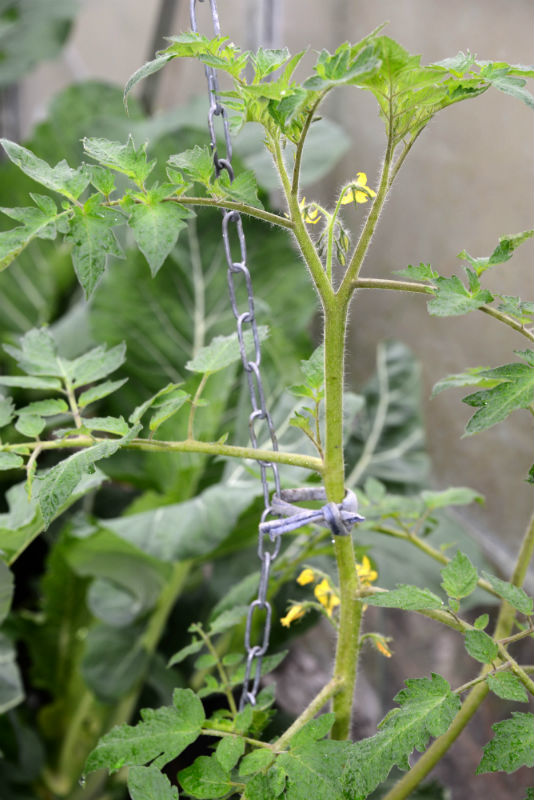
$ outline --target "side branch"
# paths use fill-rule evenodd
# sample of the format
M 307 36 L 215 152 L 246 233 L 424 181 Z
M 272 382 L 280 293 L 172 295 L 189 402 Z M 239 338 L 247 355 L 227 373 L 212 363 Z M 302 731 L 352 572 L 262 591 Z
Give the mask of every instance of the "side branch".
M 193 440 L 175 441 L 165 441 L 136 438 L 122 446 L 126 449 L 138 450 L 150 452 L 165 452 L 170 453 L 185 452 L 253 460 L 269 461 L 303 468 L 322 473 L 323 463 L 319 458 L 301 454 L 237 446 Z M 41 450 L 54 450 L 87 448 L 109 439 L 86 436 L 77 436 L 66 439 L 14 444 L 2 446 L 1 450 L 5 452 L 20 452 L 22 447 L 25 451 L 37 448 Z
M 238 212 L 293 231 L 294 224 L 291 220 L 274 213 L 263 210 L 247 204 L 220 198 L 177 196 L 178 197 L 167 198 L 168 202 L 176 202 L 182 205 L 187 205 L 213 207 L 223 209 L 234 210 Z

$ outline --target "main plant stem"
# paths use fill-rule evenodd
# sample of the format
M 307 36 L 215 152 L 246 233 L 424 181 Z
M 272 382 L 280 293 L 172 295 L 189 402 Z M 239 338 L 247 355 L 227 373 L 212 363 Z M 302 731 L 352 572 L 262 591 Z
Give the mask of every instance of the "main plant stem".
M 333 708 L 336 718 L 332 731 L 332 738 L 345 740 L 349 735 L 359 647 L 359 636 L 362 613 L 362 602 L 356 599 L 359 587 L 352 536 L 335 536 L 334 549 L 337 562 L 340 591 L 340 620 L 333 680 L 340 682 L 341 687 L 333 700 Z M 345 493 L 343 443 L 343 397 L 344 353 L 347 316 L 347 304 L 335 299 L 325 304 L 325 381 L 326 427 L 324 473 L 325 487 L 328 501 L 338 503 L 342 501 Z

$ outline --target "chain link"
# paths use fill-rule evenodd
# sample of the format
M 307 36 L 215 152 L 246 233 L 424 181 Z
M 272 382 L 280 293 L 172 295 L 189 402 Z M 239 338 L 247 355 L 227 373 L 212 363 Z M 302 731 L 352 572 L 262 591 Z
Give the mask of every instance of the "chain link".
M 260 370 L 261 352 L 251 278 L 247 263 L 246 243 L 240 214 L 235 211 L 223 211 L 222 236 L 227 264 L 227 279 L 232 310 L 236 321 L 238 339 L 242 363 L 247 379 L 252 410 L 249 416 L 249 429 L 252 446 L 258 449 L 260 437 L 267 436 L 270 440 L 273 450 L 278 450 L 278 443 L 272 418 L 266 406 L 265 392 Z M 259 526 L 258 537 L 258 556 L 261 562 L 260 580 L 257 599 L 250 604 L 247 615 L 244 641 L 246 653 L 246 668 L 239 708 L 243 709 L 246 704 L 255 705 L 261 677 L 262 660 L 268 648 L 271 627 L 272 609 L 267 597 L 268 585 L 271 565 L 280 551 L 281 538 L 270 532 L 265 534 Z M 210 104 L 208 115 L 208 125 L 215 172 L 217 177 L 226 169 L 231 182 L 234 177 L 232 165 L 232 146 L 227 112 L 220 100 L 218 80 L 215 69 L 209 66 L 205 66 Z M 270 485 L 274 486 L 275 495 L 280 495 L 280 482 L 277 464 L 269 461 L 258 460 L 265 506 L 260 525 L 266 522 L 269 516 L 275 516 L 270 505 Z M 217 117 L 221 117 L 225 150 L 225 155 L 221 157 L 217 148 L 215 126 Z M 216 0 L 208 0 L 211 11 L 213 30 L 217 37 L 221 33 Z M 196 0 L 190 0 L 190 16 L 192 30 L 197 33 Z M 240 310 L 237 298 L 239 284 L 244 288 L 247 300 L 245 310 Z M 248 356 L 245 341 L 245 331 L 251 331 L 253 346 L 252 358 Z M 240 256 L 237 261 L 232 254 L 232 240 L 237 247 Z M 255 643 L 252 638 L 257 625 L 260 632 Z M 272 551 L 267 548 L 266 539 L 272 543 Z

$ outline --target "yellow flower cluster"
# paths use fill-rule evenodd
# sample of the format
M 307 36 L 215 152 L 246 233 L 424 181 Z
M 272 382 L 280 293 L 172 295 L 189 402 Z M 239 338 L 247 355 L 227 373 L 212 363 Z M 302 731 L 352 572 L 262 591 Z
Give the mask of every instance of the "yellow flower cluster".
M 298 575 L 297 582 L 299 585 L 304 586 L 318 581 L 314 589 L 314 595 L 317 600 L 325 610 L 328 617 L 332 617 L 333 612 L 340 604 L 340 598 L 326 577 L 318 575 L 310 568 L 306 568 Z M 377 572 L 373 569 L 370 561 L 368 557 L 364 556 L 361 564 L 357 563 L 356 567 L 360 581 L 363 586 L 370 586 L 372 581 L 376 580 L 378 576 Z M 295 604 L 290 607 L 286 616 L 281 619 L 281 624 L 285 627 L 289 627 L 291 623 L 301 618 L 305 615 L 307 608 L 301 604 Z
M 316 224 L 321 220 L 322 216 L 319 212 L 318 207 L 314 204 L 307 204 L 305 196 L 300 200 L 299 206 L 300 210 L 304 213 L 304 222 L 310 224 Z
M 367 202 L 372 197 L 376 197 L 376 192 L 367 186 L 367 174 L 358 171 L 356 180 L 349 186 L 345 189 L 341 204 L 344 205 L 354 202 L 362 204 Z

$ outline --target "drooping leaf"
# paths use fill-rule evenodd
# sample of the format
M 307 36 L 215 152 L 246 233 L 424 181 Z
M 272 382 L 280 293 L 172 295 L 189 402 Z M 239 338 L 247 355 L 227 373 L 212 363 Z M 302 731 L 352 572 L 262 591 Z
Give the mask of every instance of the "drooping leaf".
M 164 53 L 157 55 L 156 58 L 146 63 L 132 74 L 126 83 L 124 91 L 124 102 L 127 109 L 127 103 L 128 95 L 130 92 L 138 82 L 160 70 L 172 59 L 172 55 Z
M 114 226 L 123 222 L 122 216 L 115 211 L 88 201 L 82 209 L 76 208 L 70 224 L 70 229 L 67 238 L 73 244 L 72 255 L 74 268 L 79 281 L 85 293 L 87 299 L 91 296 L 105 269 L 108 254 L 122 259 L 124 255 L 112 230 Z
M 504 598 L 511 605 L 521 613 L 529 616 L 533 614 L 534 608 L 534 601 L 532 597 L 528 596 L 524 589 L 509 582 L 504 581 L 489 573 L 483 571 L 482 575 L 492 586 L 499 596 Z
M 367 605 L 391 608 L 398 608 L 408 610 L 436 609 L 443 607 L 443 602 L 438 596 L 426 589 L 422 589 L 416 586 L 398 584 L 396 589 L 370 596 L 366 596 L 365 601 Z
M 129 135 L 127 142 L 123 144 L 102 138 L 84 138 L 83 143 L 84 149 L 87 154 L 104 166 L 111 168 L 126 175 L 142 188 L 146 179 L 155 166 L 155 160 L 147 161 L 146 145 L 136 149 L 132 136 Z
M 89 176 L 83 166 L 76 169 L 71 169 L 65 160 L 52 167 L 29 150 L 15 143 L 1 138 L 0 143 L 3 147 L 10 160 L 32 179 L 49 189 L 55 191 L 71 200 L 77 200 L 89 183 Z
M 152 275 L 156 274 L 175 245 L 181 230 L 186 227 L 186 218 L 191 215 L 182 207 L 172 202 L 152 202 L 148 200 L 146 204 L 141 202 L 133 207 L 128 222 L 138 246 L 148 262 Z
M 468 557 L 458 550 L 453 559 L 440 571 L 443 579 L 442 586 L 450 598 L 460 599 L 469 596 L 474 590 L 477 584 L 478 576 L 477 570 L 473 565 Z
M 492 675 L 488 675 L 487 679 L 487 683 L 491 691 L 499 697 L 503 699 L 518 702 L 528 702 L 528 695 L 525 688 L 517 676 L 510 672 L 500 672 Z
M 467 652 L 478 661 L 482 663 L 491 663 L 498 655 L 498 647 L 496 643 L 485 631 L 479 630 L 470 630 L 465 633 L 464 639 Z
M 468 422 L 466 426 L 466 434 L 478 433 L 502 421 L 514 410 L 530 407 L 534 401 L 534 369 L 531 361 L 533 351 L 514 351 L 528 362 L 520 364 L 516 362 L 492 369 L 484 370 L 480 375 L 485 378 L 498 381 L 497 385 L 470 395 L 464 398 L 463 402 L 478 409 Z
M 130 794 L 131 800 L 178 800 L 178 789 L 171 785 L 167 776 L 154 766 L 138 766 L 129 768 L 128 777 L 128 789 Z
M 176 689 L 173 694 L 173 706 L 156 709 L 145 709 L 141 711 L 141 721 L 134 726 L 117 726 L 102 738 L 88 757 L 85 767 L 85 774 L 105 767 L 112 773 L 124 766 L 142 766 L 148 762 L 155 767 L 161 767 L 181 753 L 186 747 L 197 739 L 200 734 L 205 717 L 201 702 L 190 689 Z
M 529 713 L 513 712 L 510 718 L 494 724 L 492 728 L 495 733 L 494 737 L 484 748 L 484 753 L 481 761 L 475 774 L 482 774 L 490 772 L 502 771 L 512 773 L 522 766 L 534 767 L 534 715 Z
M 128 434 L 120 439 L 103 441 L 84 450 L 77 452 L 50 469 L 44 476 L 36 478 L 38 500 L 45 527 L 49 525 L 58 510 L 67 500 L 84 475 L 89 472 L 96 462 L 112 455 L 131 438 L 139 432 L 139 426 L 130 430 Z
M 386 779 L 392 767 L 396 765 L 403 769 L 409 768 L 408 758 L 414 749 L 423 752 L 427 747 L 430 737 L 437 737 L 446 731 L 461 706 L 460 698 L 452 692 L 447 681 L 436 673 L 431 678 L 411 679 L 406 681 L 406 688 L 397 694 L 395 701 L 399 703 L 400 708 L 392 710 L 379 725 L 379 732 L 374 736 L 356 743 L 351 747 L 347 763 L 342 776 L 342 783 L 345 795 L 357 800 L 362 800 Z

